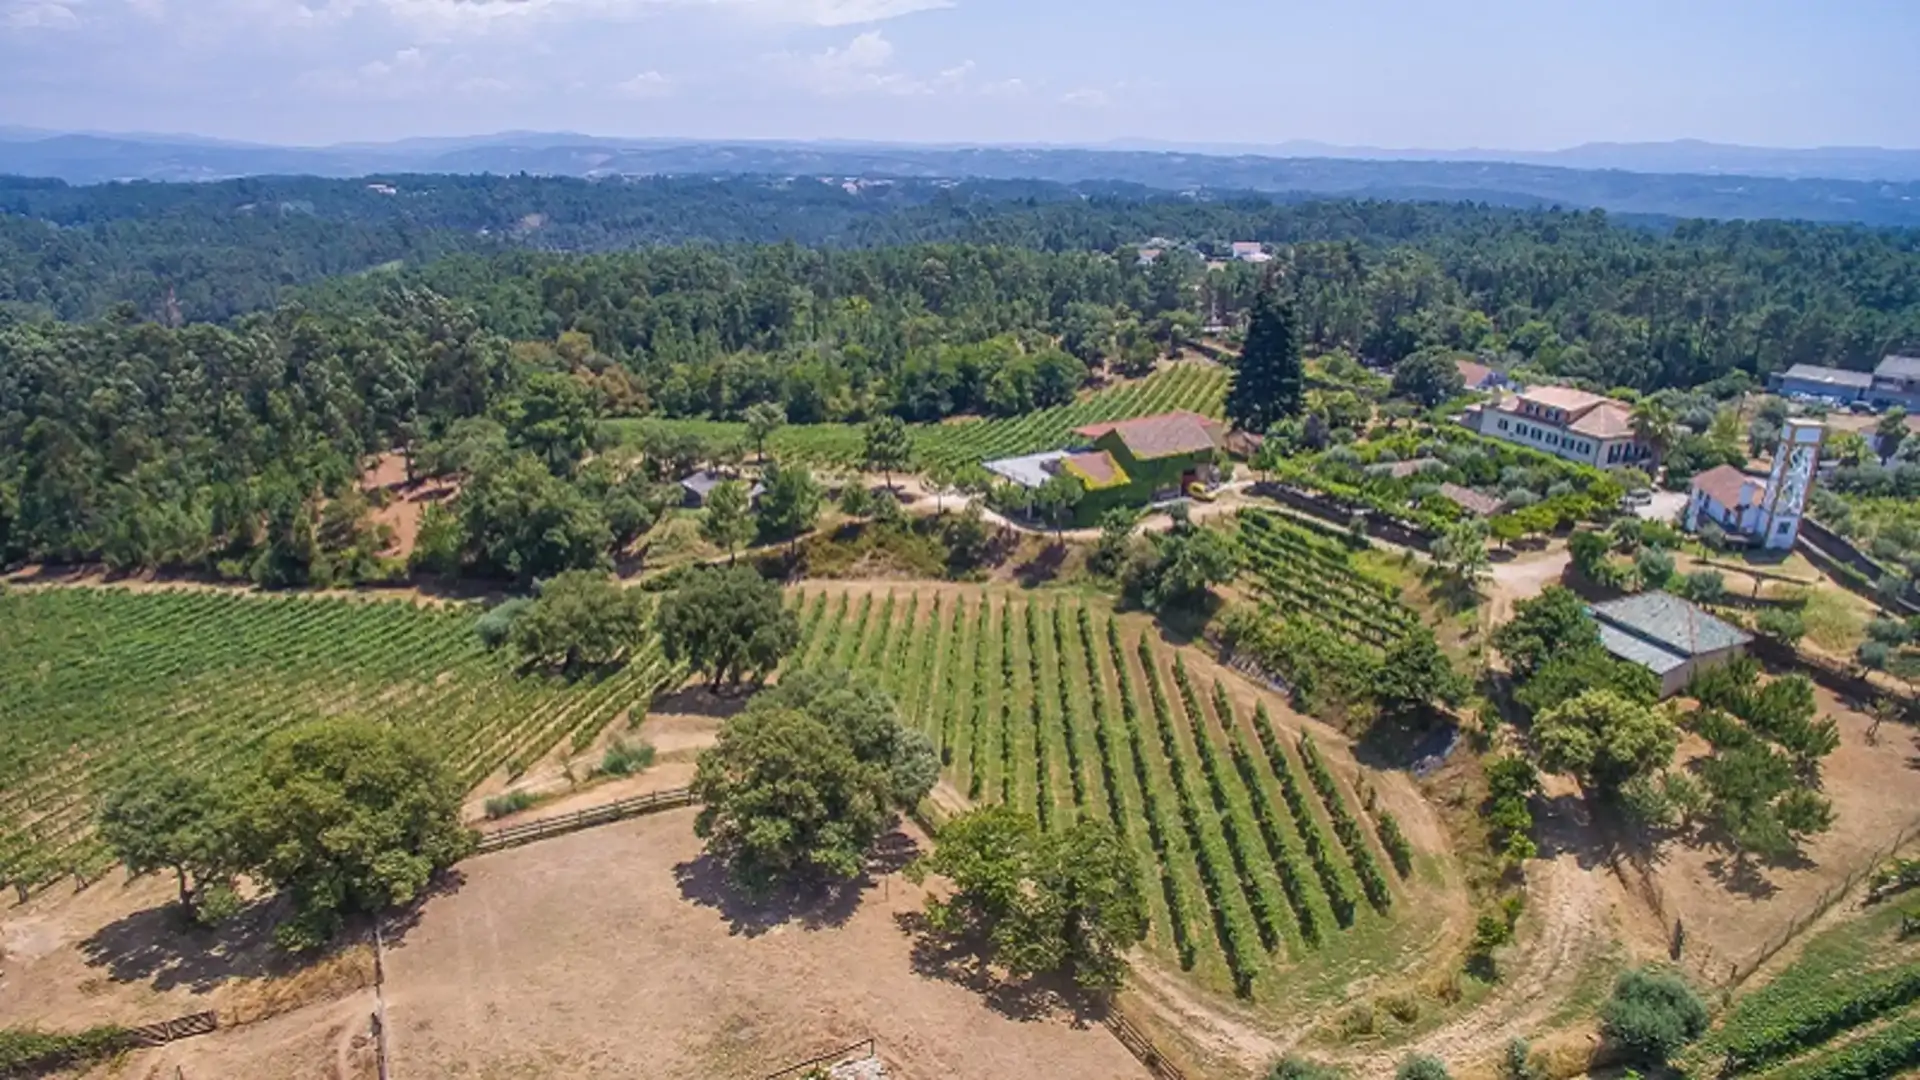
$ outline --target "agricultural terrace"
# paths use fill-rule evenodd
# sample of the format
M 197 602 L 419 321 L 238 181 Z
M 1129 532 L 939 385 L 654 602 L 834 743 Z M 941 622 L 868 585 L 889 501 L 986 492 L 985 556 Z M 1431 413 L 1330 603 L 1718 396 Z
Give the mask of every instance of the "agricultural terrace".
M 1097 422 L 1126 419 L 1179 409 L 1220 417 L 1228 385 L 1226 369 L 1183 363 L 1143 379 L 1097 392 L 1071 404 L 1036 411 L 1014 418 L 969 420 L 911 426 L 917 468 L 950 467 L 1055 448 L 1067 442 L 1073 429 Z M 864 454 L 864 428 L 848 424 L 808 424 L 778 428 L 768 440 L 767 451 L 782 460 L 839 468 L 858 467 Z M 746 424 L 714 421 L 638 420 L 607 422 L 628 441 L 638 441 L 649 429 L 691 433 L 713 442 L 748 442 Z
M 1215 991 L 1297 1009 L 1302 991 L 1332 992 L 1432 932 L 1442 911 L 1428 896 L 1441 882 L 1440 861 L 1407 841 L 1432 832 L 1403 827 L 1388 807 L 1424 818 L 1428 811 L 1405 782 L 1334 764 L 1334 750 L 1316 743 L 1281 700 L 1215 664 L 1198 650 L 1167 646 L 1144 617 L 1116 615 L 1098 601 L 964 587 L 818 585 L 792 593 L 803 639 L 788 666 L 832 664 L 872 673 L 939 750 L 946 782 L 933 799 L 944 813 L 972 804 L 1011 803 L 1053 828 L 1083 814 L 1107 817 L 1136 852 L 1153 918 L 1148 948 Z
M 1383 649 L 1419 624 L 1416 614 L 1401 602 L 1398 587 L 1368 575 L 1355 565 L 1349 548 L 1339 540 L 1300 525 L 1284 515 L 1261 509 L 1244 509 L 1237 516 L 1237 536 L 1245 570 L 1256 579 L 1260 596 L 1288 619 L 1307 621 L 1352 642 Z
M 207 590 L 150 591 L 75 587 L 0 592 L 0 803 L 0 866 L 37 868 L 39 881 L 67 872 L 91 877 L 113 859 L 88 839 L 98 795 L 137 766 L 168 759 L 217 773 L 239 766 L 271 733 L 302 721 L 345 712 L 390 719 L 444 754 L 469 786 L 502 767 L 516 774 L 561 743 L 581 748 L 622 714 L 642 715 L 654 690 L 674 675 L 662 657 L 650 651 L 608 675 L 573 680 L 519 672 L 508 654 L 487 652 L 472 629 L 477 608 L 338 598 L 270 598 Z
M 1701 1077 L 1752 1077 L 1770 1080 L 1836 1080 L 1903 1075 L 1920 1065 L 1920 934 L 1903 933 L 1903 919 L 1911 919 L 1912 902 L 1896 897 L 1812 936 L 1793 963 L 1753 992 L 1742 996 L 1686 1058 L 1690 1075 Z

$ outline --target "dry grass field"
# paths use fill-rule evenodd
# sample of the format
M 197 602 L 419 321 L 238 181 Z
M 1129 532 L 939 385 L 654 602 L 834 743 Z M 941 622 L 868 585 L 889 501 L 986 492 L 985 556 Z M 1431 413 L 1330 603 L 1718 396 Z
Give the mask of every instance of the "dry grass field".
M 922 969 L 904 921 L 921 908 L 923 893 L 892 872 L 839 901 L 778 912 L 741 907 L 700 852 L 689 811 L 675 811 L 480 858 L 464 864 L 461 888 L 432 902 L 386 957 L 394 1075 L 401 1077 L 756 1077 L 871 1035 L 894 1075 L 909 1080 L 985 1080 L 1039 1074 L 1070 1080 L 1145 1076 L 1144 1071 L 1106 1030 L 1035 1002 L 986 996 L 967 985 L 966 972 Z

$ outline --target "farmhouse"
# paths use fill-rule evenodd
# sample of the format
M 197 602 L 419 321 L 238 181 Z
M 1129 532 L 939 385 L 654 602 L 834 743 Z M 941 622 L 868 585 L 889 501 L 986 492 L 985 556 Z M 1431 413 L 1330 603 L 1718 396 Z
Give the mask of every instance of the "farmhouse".
M 1734 466 L 1722 465 L 1695 476 L 1692 481 L 1686 521 L 1689 531 L 1697 531 L 1702 524 L 1711 521 L 1729 533 L 1751 535 L 1763 532 L 1765 479 L 1751 475 Z
M 1056 475 L 1070 475 L 1080 482 L 1085 494 L 1075 513 L 1076 524 L 1090 524 L 1108 509 L 1118 506 L 1141 506 L 1182 495 L 1194 484 L 1212 484 L 1217 477 L 1216 460 L 1226 449 L 1225 425 L 1194 412 L 1177 411 L 1123 421 L 1088 425 L 1072 432 L 1079 441 L 1069 448 L 985 462 L 988 472 L 1034 490 Z
M 1274 257 L 1264 249 L 1264 245 L 1259 242 L 1247 241 L 1243 242 L 1232 242 L 1230 248 L 1233 258 L 1239 261 L 1251 263 L 1264 263 L 1269 261 Z
M 1648 463 L 1654 456 L 1654 448 L 1635 434 L 1631 408 L 1624 402 L 1569 387 L 1544 386 L 1509 394 L 1503 392 L 1492 401 L 1470 408 L 1463 419 L 1466 426 L 1484 435 L 1525 446 L 1572 461 L 1606 470 Z
M 1615 657 L 1649 668 L 1661 682 L 1661 697 L 1669 697 L 1686 688 L 1697 673 L 1715 668 L 1741 655 L 1752 639 L 1749 634 L 1717 618 L 1693 604 L 1662 590 L 1630 596 L 1589 607 L 1589 611 L 1599 624 L 1601 644 Z

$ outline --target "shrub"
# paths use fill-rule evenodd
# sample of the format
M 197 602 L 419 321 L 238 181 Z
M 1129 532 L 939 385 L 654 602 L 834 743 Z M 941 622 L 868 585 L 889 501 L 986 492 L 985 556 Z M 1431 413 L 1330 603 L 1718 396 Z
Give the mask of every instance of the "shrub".
M 1527 1041 L 1521 1038 L 1513 1038 L 1505 1047 L 1502 1063 L 1502 1080 L 1546 1080 L 1543 1071 L 1535 1066 L 1532 1061 L 1530 1047 Z
M 498 649 L 508 641 L 515 621 L 533 604 L 532 598 L 518 597 L 503 602 L 489 609 L 476 620 L 474 631 L 487 649 Z
M 127 1030 L 106 1024 L 77 1033 L 54 1033 L 14 1028 L 0 1029 L 0 1076 L 30 1076 L 57 1069 L 87 1065 L 114 1056 L 132 1046 Z
M 1807 632 L 1804 617 L 1797 611 L 1786 608 L 1768 608 L 1759 613 L 1756 620 L 1756 628 L 1763 635 L 1789 647 L 1794 647 Z
M 1409 1057 L 1402 1062 L 1395 1074 L 1395 1080 L 1452 1080 L 1443 1061 L 1430 1055 L 1416 1054 Z
M 1262 1080 L 1344 1080 L 1346 1074 L 1337 1068 L 1293 1055 L 1289 1055 L 1271 1064 Z
M 1700 604 L 1715 604 L 1724 600 L 1726 592 L 1724 576 L 1720 572 L 1709 570 L 1690 572 L 1681 581 L 1678 591 L 1686 598 Z
M 529 808 L 538 801 L 532 793 L 524 790 L 515 790 L 486 800 L 484 805 L 485 815 L 489 820 L 498 819 Z
M 616 740 L 604 753 L 599 769 L 602 774 L 616 776 L 627 776 L 644 770 L 652 765 L 656 752 L 652 745 L 644 742 L 630 744 L 622 740 Z
M 1660 1065 L 1703 1033 L 1709 1020 L 1706 1006 L 1681 977 L 1669 971 L 1642 968 L 1625 973 L 1618 979 L 1612 997 L 1601 1010 L 1602 1030 L 1607 1039 L 1622 1049 L 1629 1057 L 1644 1064 Z

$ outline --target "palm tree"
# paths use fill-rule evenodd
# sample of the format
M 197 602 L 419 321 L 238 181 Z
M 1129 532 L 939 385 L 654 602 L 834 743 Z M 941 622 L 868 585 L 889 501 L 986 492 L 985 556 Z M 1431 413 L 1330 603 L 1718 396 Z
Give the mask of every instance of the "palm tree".
M 1653 448 L 1657 461 L 1663 456 L 1675 438 L 1678 420 L 1672 408 L 1657 399 L 1647 398 L 1635 405 L 1630 419 L 1635 436 Z

